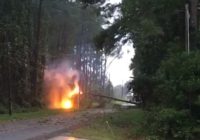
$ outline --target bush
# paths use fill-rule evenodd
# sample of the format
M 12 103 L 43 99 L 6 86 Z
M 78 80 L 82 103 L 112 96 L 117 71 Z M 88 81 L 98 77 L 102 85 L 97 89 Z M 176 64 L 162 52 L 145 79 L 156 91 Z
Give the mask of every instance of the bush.
M 150 112 L 148 112 L 146 119 L 145 128 L 147 128 L 151 136 L 147 139 L 153 140 L 157 140 L 155 139 L 162 140 L 191 140 L 195 139 L 194 136 L 193 131 L 193 127 L 195 126 L 194 122 L 190 117 L 189 113 L 187 110 L 183 110 L 179 111 L 171 108 L 167 108 L 165 109 L 155 109 L 154 111 Z
M 200 120 L 199 122 L 200 114 L 199 112 L 200 104 L 200 51 L 192 52 L 188 55 L 187 53 L 179 53 L 168 55 L 170 56 L 163 61 L 153 78 L 155 83 L 151 96 L 154 100 L 150 101 L 154 106 L 158 106 L 161 108 L 152 109 L 147 115 L 145 126 L 145 128 L 149 128 L 148 131 L 151 135 L 146 139 L 153 140 L 199 140 Z M 152 104 L 148 104 L 149 107 Z
M 198 98 L 200 95 L 200 52 L 196 51 L 198 52 L 191 52 L 189 56 L 187 53 L 181 53 L 175 54 L 168 59 L 162 62 L 162 64 L 157 73 L 155 77 L 156 80 L 158 84 L 155 86 L 154 91 L 154 98 L 156 98 L 159 103 L 160 104 L 166 107 L 170 108 L 185 109 L 189 109 L 193 114 L 193 108 L 194 110 L 194 116 L 198 115 L 195 108 L 199 108 L 200 104 L 198 104 Z

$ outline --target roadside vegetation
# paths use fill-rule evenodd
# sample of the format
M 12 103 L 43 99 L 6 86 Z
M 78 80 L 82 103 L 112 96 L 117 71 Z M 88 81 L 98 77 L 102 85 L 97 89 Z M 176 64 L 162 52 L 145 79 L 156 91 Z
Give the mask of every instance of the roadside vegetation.
M 0 117 L 0 123 L 2 123 L 10 121 L 22 120 L 33 119 L 41 118 L 53 115 L 59 114 L 66 111 L 62 110 L 49 110 L 45 109 L 35 110 L 35 109 L 31 111 L 30 110 L 27 112 L 23 112 L 13 113 L 11 117 L 9 114 L 1 114 Z
M 124 0 L 121 5 L 117 5 L 115 6 L 121 9 L 122 17 L 116 20 L 114 24 L 108 28 L 102 31 L 100 35 L 96 37 L 96 43 L 99 48 L 103 48 L 108 50 L 108 52 L 118 47 L 117 42 L 124 41 L 124 43 L 131 41 L 135 50 L 135 54 L 130 67 L 133 73 L 133 78 L 129 85 L 130 90 L 133 92 L 136 100 L 140 101 L 142 108 L 146 111 L 145 127 L 149 135 L 148 139 L 153 140 L 199 140 L 200 136 L 200 83 L 200 41 L 198 4 L 199 0 Z M 188 13 L 190 14 L 190 18 L 187 17 Z M 110 12 L 112 13 L 113 9 L 111 8 Z M 190 37 L 185 36 L 185 34 L 189 35 Z M 189 26 L 189 30 L 185 27 Z
M 139 140 L 143 140 L 142 139 L 144 132 L 142 132 L 141 126 L 142 126 L 144 119 L 144 113 L 142 110 L 138 109 L 130 109 L 132 110 L 118 111 L 117 112 L 110 114 L 105 114 L 105 115 L 98 119 L 92 120 L 89 125 L 80 128 L 71 133 L 72 136 L 83 138 L 87 138 L 93 140 Z

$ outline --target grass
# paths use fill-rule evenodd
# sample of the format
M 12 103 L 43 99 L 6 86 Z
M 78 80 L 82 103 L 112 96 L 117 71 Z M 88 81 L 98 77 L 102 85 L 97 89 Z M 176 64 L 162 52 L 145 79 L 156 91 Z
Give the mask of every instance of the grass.
M 13 113 L 12 116 L 10 116 L 7 114 L 0 114 L 0 123 L 9 121 L 20 120 L 31 119 L 35 118 L 39 118 L 46 117 L 50 115 L 55 115 L 62 112 L 61 110 L 50 110 L 44 109 L 46 110 L 41 110 L 28 112 L 18 113 Z
M 85 138 L 93 140 L 122 140 L 125 136 L 124 134 L 116 135 L 115 136 L 116 131 L 117 133 L 121 131 L 121 130 L 116 127 L 112 127 L 112 129 L 109 129 L 106 124 L 107 123 L 99 124 L 101 123 L 97 123 L 93 125 L 90 125 L 86 127 L 79 129 L 72 133 L 72 136 L 83 138 Z
M 142 111 L 138 109 L 134 109 L 132 110 L 120 111 L 112 114 L 106 115 L 99 119 L 95 120 L 89 125 L 78 129 L 71 133 L 71 135 L 76 137 L 85 138 L 93 140 L 142 140 L 141 135 L 142 135 L 140 127 L 143 120 L 144 115 L 143 111 Z

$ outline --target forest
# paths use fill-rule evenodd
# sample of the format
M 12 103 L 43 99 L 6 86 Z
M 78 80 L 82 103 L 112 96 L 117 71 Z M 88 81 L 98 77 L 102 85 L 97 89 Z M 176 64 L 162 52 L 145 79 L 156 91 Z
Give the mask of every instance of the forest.
M 133 133 L 132 128 L 136 124 L 139 138 L 146 140 L 199 140 L 200 136 L 200 2 L 197 0 L 123 0 L 118 4 L 105 4 L 106 0 L 5 0 L 1 0 L 0 3 L 0 107 L 0 114 L 13 114 L 13 112 L 25 112 L 34 108 L 41 109 L 48 107 L 46 97 L 48 90 L 58 88 L 60 92 L 71 89 L 75 92 L 76 84 L 78 85 L 78 103 L 83 92 L 82 106 L 86 106 L 87 103 L 94 99 L 102 103 L 109 102 L 100 97 L 107 97 L 113 100 L 113 86 L 111 81 L 106 74 L 107 66 L 107 56 L 112 55 L 117 56 L 121 48 L 128 42 L 133 42 L 130 47 L 134 48 L 135 54 L 130 63 L 130 69 L 132 73 L 131 81 L 127 84 L 127 88 L 134 94 L 133 99 L 135 101 L 137 109 L 132 117 L 130 116 L 131 110 L 124 113 L 125 121 L 120 121 L 124 125 L 116 124 L 122 128 L 128 127 L 130 132 Z M 67 89 L 60 86 L 63 69 L 67 68 L 68 71 L 73 71 L 73 74 L 62 81 L 70 83 Z M 134 124 L 134 117 L 143 112 L 142 122 Z M 117 12 L 121 15 L 112 22 L 106 19 L 114 17 Z M 107 118 L 111 119 L 111 122 L 116 123 L 117 119 L 113 116 Z M 102 28 L 102 24 L 106 24 L 106 28 Z M 100 96 L 96 98 L 92 96 L 99 94 Z M 70 103 L 63 106 L 70 107 Z M 120 67 L 116 70 L 120 73 Z M 107 123 L 110 131 L 110 126 L 108 122 Z M 132 136 L 128 138 L 133 140 Z
M 199 0 L 139 0 L 124 0 L 119 7 L 121 8 L 122 18 L 118 19 L 112 26 L 102 32 L 96 37 L 97 47 L 115 47 L 115 42 L 122 40 L 125 42 L 131 40 L 135 49 L 135 55 L 130 66 L 133 73 L 133 78 L 128 87 L 133 90 L 135 97 L 141 102 L 140 106 L 147 112 L 146 123 L 144 124 L 145 128 L 149 129 L 150 139 L 163 139 L 167 140 L 178 139 L 182 140 L 191 139 L 199 139 L 200 99 L 200 56 L 199 51 L 200 47 L 199 36 Z
M 83 3 L 60 0 L 49 1 L 45 0 L 35 0 L 29 1 L 23 0 L 19 2 L 12 0 L 8 1 L 4 0 L 0 2 L 1 15 L 0 24 L 1 24 L 0 31 L 1 36 L 0 67 L 0 92 L 1 96 L 0 103 L 0 113 L 6 113 L 8 107 L 11 114 L 11 109 L 20 111 L 20 108 L 43 107 L 45 103 L 43 98 L 44 94 L 44 79 L 45 69 L 62 61 L 67 60 L 72 64 L 68 67 L 72 67 L 80 71 L 80 83 L 84 93 L 97 90 L 100 92 L 105 89 L 109 82 L 106 78 L 105 73 L 105 66 L 106 62 L 105 57 L 105 52 L 95 49 L 93 41 L 93 37 L 101 30 L 100 24 L 102 19 L 98 15 L 98 9 L 93 6 L 87 6 Z

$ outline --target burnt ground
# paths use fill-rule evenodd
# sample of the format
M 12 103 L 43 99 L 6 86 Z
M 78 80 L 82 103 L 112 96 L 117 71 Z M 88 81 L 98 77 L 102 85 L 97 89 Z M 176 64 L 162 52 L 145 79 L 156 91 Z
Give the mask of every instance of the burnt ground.
M 68 112 L 57 115 L 47 117 L 40 119 L 21 120 L 10 122 L 0 124 L 0 140 L 45 140 L 63 133 L 68 133 L 73 130 L 81 127 L 82 126 L 87 125 L 91 120 L 104 115 L 106 113 L 111 113 L 114 111 L 110 109 L 90 109 L 92 110 L 88 110 L 79 112 Z

